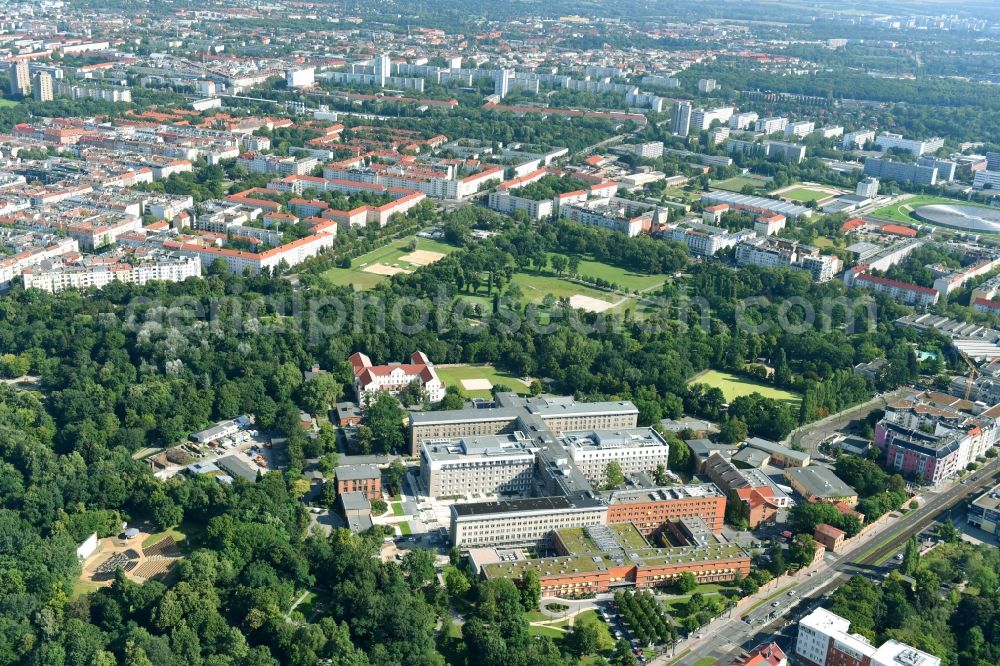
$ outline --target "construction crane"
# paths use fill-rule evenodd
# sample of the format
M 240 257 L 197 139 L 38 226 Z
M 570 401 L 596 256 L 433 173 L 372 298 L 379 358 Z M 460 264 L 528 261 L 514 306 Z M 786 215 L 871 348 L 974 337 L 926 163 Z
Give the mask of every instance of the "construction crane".
M 958 350 L 960 356 L 969 368 L 969 372 L 966 376 L 966 386 L 964 396 L 964 400 L 968 401 L 970 397 L 971 391 L 976 377 L 979 373 L 978 368 L 968 355 L 962 351 Z

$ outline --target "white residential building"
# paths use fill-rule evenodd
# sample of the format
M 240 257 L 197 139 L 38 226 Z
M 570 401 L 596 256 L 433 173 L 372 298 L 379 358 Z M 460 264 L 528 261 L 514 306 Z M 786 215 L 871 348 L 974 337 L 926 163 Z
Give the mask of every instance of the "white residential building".
M 865 199 L 872 199 L 876 197 L 878 193 L 880 183 L 878 178 L 871 177 L 867 177 L 858 182 L 856 189 L 856 195 Z
M 22 273 L 25 289 L 36 288 L 53 293 L 69 288 L 85 289 L 90 287 L 102 288 L 114 282 L 131 283 L 142 285 L 152 281 L 180 282 L 189 277 L 201 276 L 201 262 L 197 255 L 161 252 L 132 263 L 116 258 L 91 257 L 70 262 L 55 260 L 26 270 Z
M 803 663 L 813 666 L 940 666 L 942 659 L 893 640 L 876 647 L 860 634 L 850 632 L 850 621 L 822 608 L 818 608 L 799 621 L 795 651 L 796 655 Z
M 841 143 L 842 148 L 846 150 L 852 150 L 864 147 L 868 142 L 875 140 L 876 132 L 873 130 L 858 130 L 860 131 L 849 132 L 844 134 Z
M 934 153 L 944 146 L 944 139 L 937 137 L 925 140 L 916 140 L 906 139 L 900 134 L 886 132 L 882 132 L 877 135 L 876 144 L 885 151 L 893 148 L 900 149 L 907 151 L 918 157 L 928 153 Z
M 308 67 L 297 69 L 287 69 L 285 73 L 286 84 L 289 89 L 302 88 L 312 86 L 315 82 L 315 67 Z
M 735 111 L 734 107 L 719 107 L 714 109 L 696 109 L 691 114 L 691 130 L 698 132 L 709 129 L 713 122 L 717 121 L 723 124 L 728 123 L 732 117 Z
M 730 129 L 740 131 L 746 130 L 753 125 L 759 119 L 759 115 L 755 112 L 737 112 L 729 119 L 729 125 Z
M 552 199 L 536 200 L 517 196 L 505 191 L 495 191 L 490 193 L 488 200 L 488 207 L 493 210 L 511 215 L 518 211 L 524 211 L 531 220 L 540 220 L 550 218 L 554 211 L 554 203 Z
M 703 256 L 714 256 L 718 251 L 735 245 L 744 239 L 753 237 L 755 232 L 748 230 L 730 232 L 724 229 L 691 221 L 680 222 L 672 231 L 670 239 L 685 243 L 689 248 L 692 254 Z
M 809 121 L 799 121 L 789 123 L 783 128 L 785 138 L 799 137 L 799 138 L 807 136 L 815 131 L 815 122 Z
M 788 123 L 787 117 L 770 117 L 766 118 L 758 119 L 755 124 L 755 131 L 770 135 L 775 133 L 784 131 Z

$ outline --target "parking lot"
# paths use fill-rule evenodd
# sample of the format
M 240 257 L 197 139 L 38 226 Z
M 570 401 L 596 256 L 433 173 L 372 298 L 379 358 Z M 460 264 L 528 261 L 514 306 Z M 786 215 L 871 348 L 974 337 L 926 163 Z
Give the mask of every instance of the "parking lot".
M 193 460 L 183 464 L 169 462 L 170 455 L 160 454 L 157 458 L 164 458 L 165 466 L 154 473 L 158 478 L 167 479 L 182 471 L 191 464 L 196 463 L 202 464 L 215 463 L 221 458 L 231 455 L 238 455 L 252 467 L 258 469 L 263 473 L 277 469 L 283 469 L 287 463 L 283 444 L 272 445 L 272 439 L 270 435 L 259 433 L 255 430 L 243 430 L 230 437 L 222 438 L 208 445 L 187 442 L 174 448 L 179 449 Z

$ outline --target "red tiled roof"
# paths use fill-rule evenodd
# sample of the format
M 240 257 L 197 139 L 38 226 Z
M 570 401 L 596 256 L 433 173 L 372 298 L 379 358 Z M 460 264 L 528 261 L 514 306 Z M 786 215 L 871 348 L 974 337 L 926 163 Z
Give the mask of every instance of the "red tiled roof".
M 903 282 L 875 276 L 868 274 L 861 274 L 855 279 L 874 283 L 889 287 L 894 287 L 911 292 L 929 295 L 933 295 L 938 293 L 933 289 L 910 283 Z

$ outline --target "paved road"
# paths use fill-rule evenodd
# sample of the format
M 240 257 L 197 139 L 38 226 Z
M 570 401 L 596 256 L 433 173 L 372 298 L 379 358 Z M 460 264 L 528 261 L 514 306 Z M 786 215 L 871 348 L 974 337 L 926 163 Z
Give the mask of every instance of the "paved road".
M 862 419 L 872 412 L 884 408 L 886 404 L 915 392 L 913 388 L 903 387 L 887 393 L 861 404 L 806 425 L 792 432 L 786 440 L 791 443 L 800 446 L 815 458 L 819 455 L 819 445 L 830 435 L 842 429 L 855 420 Z
M 964 481 L 926 499 L 923 506 L 887 527 L 851 552 L 841 557 L 835 557 L 832 564 L 821 565 L 819 570 L 788 589 L 796 593 L 790 597 L 785 593 L 748 614 L 755 621 L 750 626 L 737 617 L 721 619 L 701 630 L 704 639 L 695 639 L 693 650 L 685 656 L 684 663 L 693 663 L 704 657 L 712 657 L 719 663 L 729 663 L 746 648 L 775 637 L 782 638 L 783 630 L 809 612 L 818 604 L 823 596 L 848 580 L 852 575 L 861 574 L 880 577 L 885 570 L 875 564 L 887 556 L 900 549 L 909 537 L 920 532 L 940 517 L 945 516 L 964 499 L 992 483 L 1000 464 L 1000 459 L 995 459 Z M 674 653 L 682 654 L 691 643 L 679 646 Z M 669 658 L 650 664 L 657 666 L 669 663 Z M 779 603 L 778 609 L 769 605 L 775 601 Z

